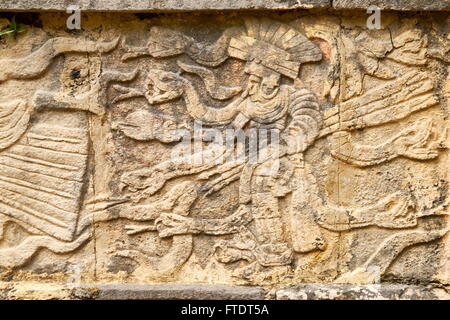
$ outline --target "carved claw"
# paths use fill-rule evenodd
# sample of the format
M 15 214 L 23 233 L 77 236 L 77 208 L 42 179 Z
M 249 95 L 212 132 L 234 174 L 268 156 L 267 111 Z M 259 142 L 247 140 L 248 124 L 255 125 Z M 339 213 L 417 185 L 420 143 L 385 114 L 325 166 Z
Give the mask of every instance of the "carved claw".
M 227 240 L 220 240 L 214 247 L 214 255 L 216 259 L 220 262 L 225 263 L 230 263 L 241 260 L 245 260 L 249 262 L 255 261 L 256 259 L 252 250 L 239 248 L 231 242 Z
M 198 193 L 195 185 L 191 182 L 183 182 L 171 188 L 169 195 L 163 199 L 167 204 L 168 208 L 170 208 L 174 214 L 182 216 L 187 216 L 192 205 L 197 198 Z
M 122 55 L 121 60 L 123 62 L 125 62 L 129 60 L 143 56 L 148 55 L 148 52 L 129 52 Z
M 444 127 L 446 128 L 443 128 L 441 133 L 439 134 L 438 135 L 436 140 L 430 144 L 430 148 L 435 149 L 445 149 L 449 148 L 448 142 L 447 144 L 448 138 L 447 140 L 449 128 L 448 127 Z
M 109 83 L 114 81 L 121 82 L 125 82 L 130 81 L 135 79 L 139 73 L 139 69 L 137 67 L 136 69 L 130 72 L 120 72 L 116 71 L 108 70 L 105 71 L 101 74 L 99 83 L 101 83 L 101 86 L 104 87 L 108 85 Z
M 398 138 L 393 141 L 395 145 L 398 149 L 400 153 L 409 148 L 414 147 L 418 147 L 423 146 L 426 142 L 431 132 L 430 122 L 428 121 L 424 125 L 416 126 L 404 130 L 399 134 Z
M 129 99 L 135 97 L 145 96 L 146 95 L 142 92 L 134 88 L 125 87 L 120 85 L 115 85 L 114 84 L 113 89 L 123 94 L 119 95 L 112 100 L 112 104 L 116 103 L 123 100 Z
M 112 41 L 108 42 L 102 42 L 96 45 L 96 48 L 98 52 L 102 53 L 106 53 L 116 48 L 120 40 L 120 36 L 118 37 Z
M 146 226 L 138 225 L 127 225 L 126 227 L 125 225 L 125 230 L 127 230 L 127 234 L 130 235 L 134 235 L 150 231 L 156 231 L 156 226 L 154 225 L 144 225 Z
M 191 233 L 192 218 L 185 217 L 180 215 L 174 214 L 162 213 L 159 218 L 155 220 L 156 228 L 159 232 L 159 236 L 162 238 L 168 237 L 181 234 L 186 234 Z
M 126 43 L 126 39 L 127 38 L 123 37 L 120 42 L 120 47 L 127 51 L 130 51 L 130 46 Z

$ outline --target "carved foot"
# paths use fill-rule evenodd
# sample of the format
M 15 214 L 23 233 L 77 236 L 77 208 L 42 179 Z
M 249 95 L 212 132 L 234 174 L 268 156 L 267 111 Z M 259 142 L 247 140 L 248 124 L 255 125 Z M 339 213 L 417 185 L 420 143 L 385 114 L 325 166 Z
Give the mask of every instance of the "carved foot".
M 232 276 L 238 279 L 243 280 L 249 283 L 279 283 L 283 279 L 287 277 L 292 276 L 293 270 L 290 265 L 269 267 L 265 267 L 261 266 L 258 262 L 254 262 L 241 268 L 235 269 L 232 274 Z
M 117 256 L 129 258 L 137 262 L 141 267 L 149 267 L 153 269 L 152 276 L 160 276 L 170 274 L 176 271 L 187 261 L 191 254 L 193 245 L 192 236 L 188 235 L 181 236 L 177 236 L 173 237 L 172 246 L 163 256 L 151 256 L 146 253 L 136 250 L 121 250 L 115 253 L 115 256 Z
M 255 261 L 255 256 L 251 249 L 247 249 L 239 248 L 233 241 L 221 240 L 214 247 L 214 255 L 217 260 L 222 263 L 230 263 L 235 262 L 241 260 L 245 260 L 249 262 Z
M 123 62 L 125 62 L 131 59 L 150 55 L 149 51 L 147 47 L 141 47 L 131 46 L 126 43 L 126 39 L 121 40 L 121 47 L 127 52 L 122 55 L 121 60 Z
M 358 268 L 350 272 L 344 274 L 334 281 L 335 283 L 360 285 L 375 284 L 380 282 L 380 268 L 370 268 L 369 269 L 363 268 Z
M 255 261 L 243 267 L 235 269 L 232 274 L 233 277 L 246 280 L 251 280 L 251 279 L 254 274 L 263 270 L 263 268 L 260 264 Z

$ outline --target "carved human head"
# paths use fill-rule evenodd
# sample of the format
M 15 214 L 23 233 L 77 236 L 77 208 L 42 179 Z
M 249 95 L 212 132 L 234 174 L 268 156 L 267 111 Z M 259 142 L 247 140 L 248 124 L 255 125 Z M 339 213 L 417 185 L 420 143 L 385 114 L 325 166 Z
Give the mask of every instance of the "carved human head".
M 278 73 L 262 65 L 260 61 L 256 60 L 252 60 L 246 64 L 245 71 L 249 76 L 248 85 L 247 89 L 250 97 L 252 101 L 256 101 L 265 102 L 274 98 L 278 94 L 280 82 L 281 75 Z

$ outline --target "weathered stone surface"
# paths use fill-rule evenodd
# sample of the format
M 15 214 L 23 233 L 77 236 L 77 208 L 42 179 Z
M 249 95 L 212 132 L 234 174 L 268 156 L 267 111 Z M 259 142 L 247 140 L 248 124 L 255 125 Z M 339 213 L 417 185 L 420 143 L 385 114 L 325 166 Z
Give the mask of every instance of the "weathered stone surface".
M 0 39 L 0 265 L 1 294 L 9 298 L 31 297 L 60 295 L 64 298 L 188 298 L 199 295 L 205 298 L 246 298 L 276 292 L 274 298 L 351 298 L 447 298 L 443 291 L 450 285 L 450 251 L 448 216 L 449 138 L 448 134 L 449 62 L 449 17 L 444 11 L 417 16 L 413 13 L 384 12 L 379 30 L 368 30 L 365 12 L 294 11 L 285 13 L 162 14 L 90 13 L 82 17 L 80 30 L 67 30 L 65 13 L 15 14 L 17 24 L 25 24 L 26 31 Z M 0 27 L 10 25 L 11 13 L 0 14 Z M 283 289 L 306 282 L 316 284 Z M 356 287 L 380 283 L 384 286 Z
M 232 299 L 247 300 L 270 300 L 274 299 L 281 300 L 446 300 L 450 299 L 450 294 L 443 287 L 412 285 L 389 284 L 375 285 L 315 284 L 302 284 L 287 288 L 277 289 L 269 291 L 258 287 L 192 284 L 145 284 L 125 283 L 84 285 L 80 287 L 70 287 L 56 283 L 39 283 L 35 282 L 9 283 L 0 283 L 0 299 L 48 299 L 119 300 L 228 300 Z
M 318 8 L 355 9 L 366 9 L 371 5 L 377 5 L 380 9 L 397 10 L 450 10 L 450 5 L 448 0 L 200 0 L 183 0 L 185 1 L 171 0 L 160 1 L 156 0 L 140 1 L 102 0 L 74 0 L 69 3 L 65 1 L 49 0 L 0 0 L 0 10 L 4 10 L 43 11 L 47 10 L 56 11 L 66 11 L 69 5 L 78 5 L 84 11 L 180 11 L 203 10 L 228 10 L 251 9 L 307 9 Z
M 66 11 L 69 5 L 77 5 L 85 11 L 180 11 L 203 10 L 228 10 L 251 9 L 273 9 L 320 8 L 325 8 L 330 6 L 329 0 L 263 0 L 212 0 L 208 1 L 204 0 L 199 1 L 191 0 L 185 0 L 181 1 L 175 0 L 166 0 L 162 1 L 156 0 L 148 0 L 144 1 L 140 0 L 133 1 L 111 0 L 74 0 L 69 3 L 65 1 L 47 0 L 20 0 L 16 1 L 10 0 L 0 0 L 0 10 L 12 10 L 41 11 L 45 10 L 60 11 Z
M 276 299 L 283 300 L 423 300 L 450 299 L 450 294 L 443 288 L 430 287 L 407 285 L 386 284 L 382 285 L 369 285 L 361 286 L 337 284 L 302 284 L 291 288 L 281 289 L 276 292 Z
M 332 0 L 332 4 L 333 8 L 340 9 L 367 9 L 371 5 L 377 5 L 380 9 L 395 10 L 450 10 L 450 1 L 446 0 Z
M 154 285 L 144 284 L 107 284 L 93 287 L 94 291 L 98 291 L 98 295 L 95 299 L 106 300 L 161 300 L 185 299 L 194 300 L 228 300 L 232 299 L 255 300 L 260 300 L 265 298 L 266 293 L 262 288 L 252 287 L 245 287 L 218 285 L 210 285 L 194 284 L 190 285 L 176 284 L 158 284 Z

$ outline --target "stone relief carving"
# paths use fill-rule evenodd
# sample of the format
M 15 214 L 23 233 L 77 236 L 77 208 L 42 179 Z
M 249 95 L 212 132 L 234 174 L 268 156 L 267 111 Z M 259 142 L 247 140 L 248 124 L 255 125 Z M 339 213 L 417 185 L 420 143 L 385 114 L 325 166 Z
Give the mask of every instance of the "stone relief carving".
M 122 233 L 131 238 L 150 233 L 165 242 L 163 251 L 154 257 L 134 246 L 112 249 L 112 254 L 149 267 L 159 277 L 176 274 L 191 259 L 199 237 L 211 238 L 213 259 L 237 281 L 265 283 L 281 278 L 302 277 L 304 256 L 318 255 L 316 263 L 329 259 L 338 245 L 334 237 L 364 229 L 390 231 L 379 244 L 370 247 L 366 258 L 335 277 L 336 282 L 375 282 L 406 248 L 442 238 L 449 231 L 446 222 L 448 200 L 445 195 L 437 202 L 422 203 L 406 188 L 374 193 L 369 199 L 347 199 L 349 204 L 342 204 L 326 191 L 314 163 L 307 154 L 324 149 L 329 161 L 363 170 L 389 164 L 398 159 L 425 163 L 439 159 L 447 146 L 447 123 L 435 117 L 423 117 L 424 112 L 441 104 L 432 73 L 423 69 L 427 62 L 428 39 L 420 30 L 408 28 L 374 34 L 368 31 L 341 32 L 336 43 L 335 30 L 314 31 L 269 19 L 245 18 L 240 25 L 227 28 L 215 41 L 205 43 L 174 29 L 152 25 L 146 46 L 131 45 L 126 37 L 108 42 L 85 41 L 69 38 L 52 38 L 25 58 L 0 60 L 5 67 L 0 70 L 0 84 L 14 80 L 33 81 L 44 74 L 58 56 L 74 53 L 98 55 L 101 62 L 84 93 L 74 94 L 67 90 L 36 89 L 28 99 L 7 99 L 0 103 L 0 236 L 7 222 L 12 221 L 30 233 L 29 237 L 11 247 L 0 249 L 0 267 L 21 267 L 43 247 L 57 253 L 69 253 L 98 235 L 93 231 L 95 224 L 126 220 Z M 97 188 L 88 173 L 93 139 L 99 139 L 87 127 L 39 122 L 29 124 L 33 115 L 50 109 L 86 114 L 106 123 L 116 140 L 108 142 L 117 150 L 123 147 L 119 139 L 141 144 L 159 144 L 172 151 L 192 142 L 194 151 L 181 156 L 114 167 L 108 195 L 88 191 Z M 325 62 L 337 76 L 322 93 L 307 87 L 301 79 L 302 69 Z M 216 215 L 205 216 L 193 213 L 209 209 L 200 203 L 219 199 L 225 193 L 234 193 L 235 203 L 222 202 Z M 394 131 L 372 136 L 367 142 L 355 139 L 358 134 L 393 123 L 399 125 Z M 255 162 L 248 144 L 252 134 L 262 131 L 271 137 L 259 141 L 253 151 L 264 155 Z M 243 144 L 226 145 L 220 137 L 230 131 L 247 137 Z M 114 119 L 109 113 L 128 104 L 132 107 Z M 222 69 L 231 68 L 232 81 L 225 81 Z M 107 54 L 120 58 L 120 63 L 108 64 Z M 147 60 L 157 62 L 158 67 L 148 67 Z M 180 111 L 166 112 L 175 104 Z M 195 150 L 199 138 L 202 151 Z M 242 149 L 242 157 L 233 158 Z M 421 117 L 410 120 L 418 112 Z
M 2 105 L 1 112 L 2 134 L 1 149 L 2 183 L 2 216 L 0 220 L 0 236 L 3 236 L 4 224 L 10 221 L 17 223 L 33 235 L 16 246 L 0 250 L 0 266 L 13 267 L 24 265 L 40 248 L 46 248 L 54 252 L 61 253 L 73 251 L 89 239 L 91 234 L 89 230 L 90 225 L 79 221 L 80 202 L 82 196 L 88 153 L 88 134 L 77 127 L 39 124 L 30 127 L 29 123 L 33 113 L 38 112 L 43 108 L 50 108 L 92 112 L 97 114 L 102 113 L 104 105 L 100 106 L 93 98 L 94 94 L 99 93 L 100 87 L 97 81 L 91 91 L 80 97 L 71 97 L 63 93 L 37 90 L 29 101 L 23 100 L 7 100 Z M 44 72 L 55 56 L 69 52 L 109 52 L 117 46 L 117 40 L 110 43 L 82 42 L 67 38 L 56 38 L 46 42 L 42 47 L 28 56 L 20 59 L 6 59 L 1 62 L 6 66 L 2 70 L 1 81 L 33 78 Z

